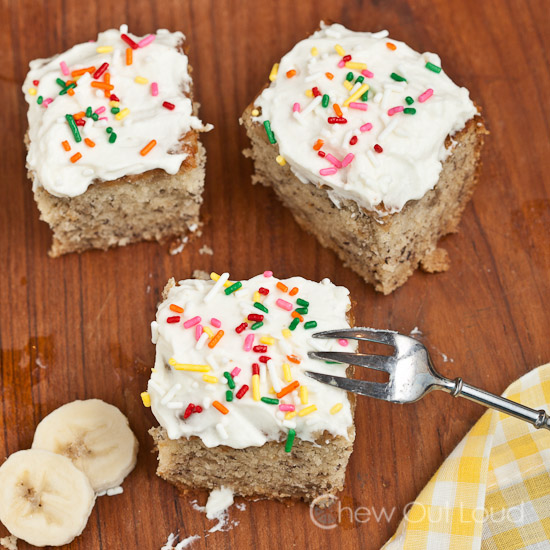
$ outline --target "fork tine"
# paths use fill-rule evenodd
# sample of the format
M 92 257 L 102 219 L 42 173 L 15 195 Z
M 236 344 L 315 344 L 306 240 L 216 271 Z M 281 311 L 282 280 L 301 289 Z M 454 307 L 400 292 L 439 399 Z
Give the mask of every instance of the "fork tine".
M 313 359 L 318 359 L 326 361 L 335 361 L 340 363 L 349 364 L 370 368 L 391 373 L 394 371 L 395 359 L 393 356 L 374 355 L 355 353 L 320 351 L 314 351 L 312 352 L 308 352 L 308 356 Z
M 328 374 L 306 371 L 306 375 L 320 382 L 351 392 L 383 400 L 389 400 L 390 398 L 388 384 L 371 382 L 367 381 L 350 379 L 351 378 L 338 377 Z
M 337 338 L 361 340 L 365 340 L 373 342 L 391 345 L 395 345 L 395 335 L 398 334 L 394 331 L 369 329 L 369 328 L 358 327 L 356 328 L 343 329 L 326 331 L 313 334 L 313 338 Z

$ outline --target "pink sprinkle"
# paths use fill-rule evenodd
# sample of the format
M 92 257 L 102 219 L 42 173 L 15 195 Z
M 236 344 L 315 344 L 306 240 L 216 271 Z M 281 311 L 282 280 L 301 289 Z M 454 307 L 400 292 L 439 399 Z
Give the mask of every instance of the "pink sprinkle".
M 320 175 L 324 176 L 333 175 L 337 173 L 337 169 L 336 168 L 328 167 L 330 168 L 326 168 L 322 169 L 319 171 Z
M 212 318 L 210 322 L 212 326 L 213 326 L 216 328 L 220 328 L 221 326 L 221 321 L 216 318 Z
M 266 278 L 272 277 L 273 276 L 273 272 L 271 271 L 264 271 L 263 276 Z
M 338 168 L 341 168 L 342 166 L 342 165 L 341 161 L 340 161 L 330 154 L 326 154 L 325 158 L 332 164 Z
M 154 41 L 156 37 L 152 34 L 151 34 L 141 39 L 138 43 L 138 47 L 142 48 L 148 45 Z
M 45 100 L 44 98 L 43 105 L 46 109 L 47 108 L 49 104 L 53 102 L 53 99 L 51 98 L 46 98 Z
M 280 404 L 279 406 L 279 410 L 284 411 L 294 411 L 295 409 L 295 405 L 289 404 Z
M 387 111 L 387 115 L 392 116 L 397 113 L 405 111 L 403 106 L 397 106 L 392 108 L 391 108 Z
M 298 112 L 298 114 L 301 110 L 301 107 L 299 103 L 297 101 L 293 106 L 293 112 Z
M 97 120 L 104 120 L 108 121 L 108 118 L 106 117 L 102 117 Z
M 184 328 L 190 328 L 196 325 L 201 322 L 201 317 L 199 316 L 197 316 L 193 318 L 188 320 L 183 324 Z
M 95 110 L 95 114 L 99 114 L 98 115 L 102 113 L 106 110 L 106 107 L 104 106 L 103 106 L 99 107 L 99 108 Z
M 370 123 L 366 123 L 360 127 L 360 131 L 363 132 L 370 131 L 372 128 L 372 124 Z
M 254 340 L 254 334 L 250 334 L 246 336 L 243 348 L 245 352 L 246 351 L 250 351 L 252 348 Z
M 348 340 L 344 339 L 339 339 L 338 342 L 341 346 L 346 347 L 349 345 Z
M 241 371 L 242 370 L 238 367 L 236 367 L 231 371 L 231 375 L 233 378 L 237 376 Z
M 361 74 L 368 78 L 373 78 L 374 76 L 374 74 L 370 71 L 366 69 L 363 69 L 361 72 Z
M 195 329 L 195 337 L 197 341 L 199 340 L 203 332 L 203 328 L 202 325 L 198 324 Z
M 276 302 L 276 305 L 285 310 L 290 311 L 292 310 L 292 304 L 282 299 L 278 299 Z
M 68 76 L 70 73 L 67 64 L 63 61 L 61 61 L 60 64 L 61 70 L 63 74 L 63 75 Z
M 349 153 L 342 161 L 342 167 L 346 167 L 348 165 L 353 161 L 354 157 L 355 156 L 351 153 Z
M 152 96 L 158 96 L 159 91 L 157 82 L 152 82 L 151 85 L 151 92 Z
M 341 68 L 345 67 L 345 62 L 342 60 L 341 59 L 338 63 L 338 67 Z
M 363 111 L 367 111 L 368 107 L 369 106 L 365 103 L 351 102 L 350 104 L 349 102 L 349 107 L 355 109 L 361 110 Z
M 426 91 L 421 94 L 418 98 L 418 101 L 421 103 L 425 102 L 428 99 L 434 94 L 433 89 L 427 89 Z

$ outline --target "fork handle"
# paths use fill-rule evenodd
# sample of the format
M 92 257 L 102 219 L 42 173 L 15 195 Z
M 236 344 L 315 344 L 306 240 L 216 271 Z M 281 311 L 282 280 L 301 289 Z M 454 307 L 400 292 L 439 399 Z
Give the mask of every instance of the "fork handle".
M 466 383 L 461 378 L 457 378 L 453 381 L 454 389 L 451 385 L 450 392 L 454 397 L 459 396 L 463 397 L 483 405 L 487 407 L 495 409 L 530 423 L 538 429 L 543 428 L 550 429 L 550 416 L 543 410 L 535 410 L 500 396 L 491 393 Z

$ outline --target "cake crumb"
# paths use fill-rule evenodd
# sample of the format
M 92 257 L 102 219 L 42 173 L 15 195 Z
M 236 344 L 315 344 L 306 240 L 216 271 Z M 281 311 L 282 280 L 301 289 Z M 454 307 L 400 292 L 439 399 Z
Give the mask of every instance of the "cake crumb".
M 188 236 L 184 236 L 183 238 L 177 239 L 170 245 L 170 247 L 169 251 L 170 255 L 176 255 L 182 252 L 189 239 Z
M 448 253 L 445 249 L 441 248 L 437 248 L 432 251 L 428 253 L 424 256 L 420 262 L 420 266 L 422 270 L 428 273 L 434 273 L 447 271 L 450 267 L 450 259 Z
M 192 279 L 208 280 L 210 279 L 210 275 L 206 271 L 202 270 L 194 270 L 192 274 Z
M 0 539 L 0 546 L 1 546 L 8 550 L 17 550 L 17 542 L 18 538 L 13 535 L 9 535 Z
M 214 253 L 212 248 L 206 245 L 205 245 L 199 249 L 199 254 L 203 255 L 205 254 L 209 255 L 213 255 Z

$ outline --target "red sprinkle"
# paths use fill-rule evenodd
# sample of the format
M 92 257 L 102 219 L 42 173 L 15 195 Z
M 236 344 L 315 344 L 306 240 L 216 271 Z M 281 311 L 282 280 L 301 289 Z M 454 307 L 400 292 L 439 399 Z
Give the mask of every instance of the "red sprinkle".
M 260 287 L 258 291 L 259 293 L 263 295 L 267 295 L 269 294 L 269 290 L 263 287 Z
M 263 315 L 259 314 L 249 314 L 247 318 L 249 319 L 247 320 L 258 322 L 263 321 L 264 317 Z
M 326 153 L 323 151 L 318 151 L 318 156 L 322 157 L 322 158 L 326 156 Z
M 245 385 L 242 386 L 236 394 L 237 399 L 241 399 L 246 393 L 249 389 L 249 386 L 245 384 Z
M 343 124 L 347 123 L 347 119 L 343 117 L 329 117 L 328 119 L 328 123 L 331 124 Z
M 261 353 L 265 353 L 267 350 L 267 345 L 257 345 L 252 348 L 254 352 Z
M 241 333 L 248 327 L 248 324 L 245 322 L 242 323 L 242 324 L 235 328 L 235 331 L 240 334 Z
M 39 84 L 39 80 L 33 80 L 33 84 L 34 86 L 38 86 Z
M 383 148 L 378 144 L 375 144 L 374 146 L 374 150 L 378 153 L 382 153 L 383 152 Z
M 259 360 L 261 363 L 267 363 L 270 359 L 271 361 L 271 357 L 267 356 L 261 356 L 260 355 Z
M 121 100 L 114 94 L 111 94 L 109 98 L 112 101 L 117 101 L 117 102 Z
M 319 87 L 313 87 L 312 90 L 312 92 L 315 98 L 316 97 L 322 95 L 318 88 Z
M 352 60 L 352 56 L 350 55 L 346 55 L 341 59 L 345 62 L 348 62 Z
M 96 79 L 100 78 L 107 70 L 109 66 L 110 65 L 106 62 L 104 62 L 93 74 L 93 78 Z
M 358 137 L 356 136 L 352 136 L 352 138 L 350 140 L 349 144 L 351 145 L 355 145 L 358 141 Z
M 121 39 L 125 41 L 133 50 L 138 49 L 138 44 L 132 40 L 129 36 L 125 34 L 121 34 Z
M 86 122 L 84 119 L 77 119 L 79 120 L 75 120 L 75 124 L 78 126 L 85 126 Z
M 181 317 L 179 316 L 172 316 L 167 318 L 167 323 L 171 324 L 178 323 L 181 319 Z
M 200 405 L 197 405 L 194 412 L 197 413 L 201 413 L 203 409 L 202 408 Z
M 169 110 L 173 110 L 175 109 L 175 105 L 167 101 L 164 101 L 162 105 L 164 107 Z
M 259 375 L 260 373 L 260 369 L 259 364 L 255 363 L 253 363 L 252 366 L 252 372 L 253 376 L 255 374 Z
M 183 418 L 183 419 L 187 419 L 194 411 L 195 409 L 195 405 L 192 403 L 190 403 L 187 407 L 184 413 Z

